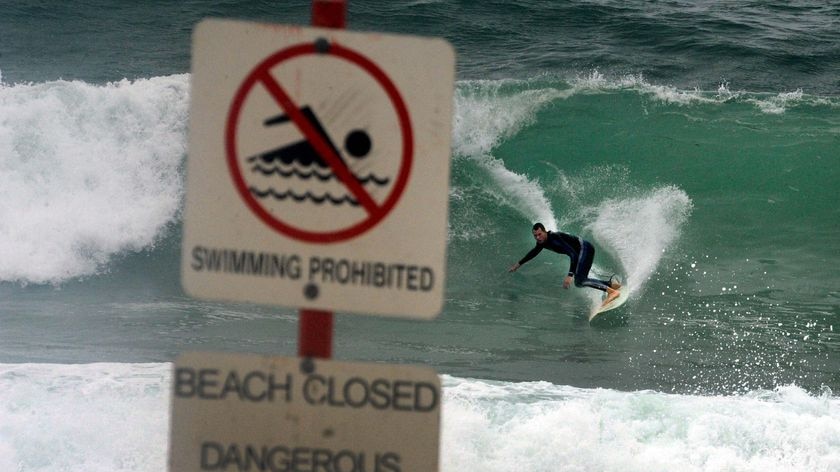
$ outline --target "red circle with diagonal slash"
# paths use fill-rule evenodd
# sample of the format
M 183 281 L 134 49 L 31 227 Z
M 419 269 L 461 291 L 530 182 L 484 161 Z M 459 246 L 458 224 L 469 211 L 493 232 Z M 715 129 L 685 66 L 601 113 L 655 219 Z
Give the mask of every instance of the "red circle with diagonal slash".
M 226 149 L 228 166 L 236 188 L 252 212 L 262 221 L 279 232 L 295 239 L 308 242 L 329 243 L 344 241 L 355 237 L 371 229 L 385 218 L 398 202 L 407 184 L 413 157 L 413 137 L 410 119 L 406 105 L 395 85 L 377 65 L 360 53 L 335 43 L 330 43 L 327 51 L 318 51 L 314 43 L 303 43 L 286 48 L 266 58 L 251 71 L 235 94 L 226 122 Z M 365 71 L 386 93 L 396 113 L 402 137 L 401 165 L 391 192 L 381 205 L 377 204 L 335 154 L 330 147 L 302 114 L 293 100 L 270 74 L 270 70 L 285 61 L 301 56 L 314 54 L 335 57 L 349 62 Z M 246 97 L 258 83 L 262 85 L 290 117 L 307 140 L 331 168 L 338 178 L 357 199 L 367 212 L 367 217 L 350 226 L 326 232 L 301 229 L 277 218 L 260 204 L 250 191 L 240 170 L 237 149 L 237 132 L 240 115 Z

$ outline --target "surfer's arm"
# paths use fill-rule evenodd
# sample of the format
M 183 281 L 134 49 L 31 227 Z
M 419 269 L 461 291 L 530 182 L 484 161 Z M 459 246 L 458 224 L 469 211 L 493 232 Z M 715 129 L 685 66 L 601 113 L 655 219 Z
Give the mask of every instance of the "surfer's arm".
M 566 253 L 570 259 L 570 265 L 567 274 L 570 277 L 574 277 L 577 269 L 578 261 L 580 254 L 575 252 L 570 246 L 570 251 Z
M 565 278 L 564 277 L 563 287 L 567 289 L 571 286 L 575 276 L 575 271 L 577 264 L 577 259 L 574 255 L 570 255 L 570 260 L 571 258 L 569 270 Z
M 566 290 L 571 286 L 575 276 L 575 271 L 577 267 L 579 254 L 574 254 L 576 253 L 572 252 L 567 254 L 570 258 L 570 263 L 569 270 L 566 277 L 564 279 L 563 286 Z
M 509 270 L 509 272 L 515 272 L 519 267 L 532 259 L 542 251 L 543 247 L 539 245 L 537 245 L 532 249 L 519 261 L 512 266 Z

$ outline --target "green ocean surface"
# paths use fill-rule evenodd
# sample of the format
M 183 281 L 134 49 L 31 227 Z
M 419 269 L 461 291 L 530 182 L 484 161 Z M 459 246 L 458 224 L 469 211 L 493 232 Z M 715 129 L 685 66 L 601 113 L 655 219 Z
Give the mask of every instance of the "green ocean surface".
M 427 322 L 337 313 L 333 354 L 337 360 L 429 365 L 440 373 L 444 384 L 441 470 L 838 471 L 837 393 L 840 389 L 840 212 L 836 190 L 840 187 L 840 7 L 830 2 L 719 2 L 398 0 L 387 2 L 350 0 L 348 28 L 446 38 L 458 52 L 450 172 L 449 196 L 445 306 L 437 319 Z M 92 2 L 5 3 L 0 10 L 0 470 L 159 471 L 166 467 L 171 362 L 180 352 L 201 350 L 296 355 L 298 323 L 297 309 L 199 300 L 185 296 L 179 278 L 190 95 L 191 28 L 205 16 L 307 25 L 311 1 Z M 535 221 L 593 242 L 597 276 L 620 275 L 632 294 L 608 323 L 591 326 L 586 317 L 599 302 L 597 291 L 561 287 L 569 259 L 546 251 L 513 274 L 506 271 L 535 244 L 529 230 Z

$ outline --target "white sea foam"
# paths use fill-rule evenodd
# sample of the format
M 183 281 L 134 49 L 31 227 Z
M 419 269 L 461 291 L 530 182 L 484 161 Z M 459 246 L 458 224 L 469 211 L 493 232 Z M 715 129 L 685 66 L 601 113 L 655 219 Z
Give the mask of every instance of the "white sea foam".
M 571 94 L 612 92 L 624 90 L 635 91 L 643 95 L 648 96 L 659 102 L 683 106 L 698 105 L 720 105 L 734 102 L 751 104 L 764 114 L 783 115 L 789 108 L 802 105 L 834 108 L 838 107 L 838 101 L 832 98 L 808 95 L 801 89 L 773 94 L 733 90 L 728 82 L 722 82 L 716 90 L 682 89 L 672 85 L 649 83 L 642 74 L 630 74 L 608 78 L 596 69 L 586 74 L 581 74 L 569 80 Z
M 443 470 L 466 470 L 501 471 L 516 470 L 563 471 L 718 471 L 722 470 L 753 471 L 831 471 L 840 469 L 840 451 L 837 437 L 840 432 L 840 401 L 828 393 L 818 396 L 810 395 L 794 385 L 770 391 L 753 392 L 742 396 L 692 396 L 665 394 L 648 391 L 628 393 L 602 389 L 581 389 L 542 382 L 510 383 L 444 378 Z
M 51 283 L 96 273 L 117 253 L 145 248 L 154 243 L 166 226 L 176 218 L 182 197 L 182 177 L 180 168 L 186 148 L 186 130 L 188 107 L 188 75 L 178 75 L 133 81 L 123 81 L 100 86 L 77 81 L 68 81 L 0 86 L 0 203 L 0 281 Z
M 553 100 L 569 96 L 570 91 L 551 88 L 541 89 L 529 89 L 511 93 L 504 89 L 517 81 L 472 81 L 462 83 L 456 91 L 453 133 L 453 152 L 456 157 L 473 159 L 486 169 L 497 185 L 498 195 L 502 201 L 515 209 L 529 221 L 540 221 L 549 227 L 557 227 L 551 206 L 540 183 L 522 174 L 509 170 L 503 162 L 492 155 L 494 148 L 533 122 L 539 109 Z
M 728 93 L 721 93 L 721 89 L 715 94 L 694 89 L 690 90 L 679 89 L 673 86 L 648 83 L 642 74 L 630 74 L 608 79 L 600 71 L 595 70 L 585 75 L 580 75 L 570 80 L 574 93 L 588 93 L 605 92 L 621 90 L 636 90 L 661 102 L 682 105 L 686 105 L 702 103 L 718 103 L 729 99 L 732 95 Z M 721 87 L 726 90 L 726 85 Z
M 497 81 L 468 81 L 460 82 L 455 94 L 455 107 L 453 121 L 453 153 L 457 156 L 476 158 L 488 155 L 499 144 L 533 123 L 540 108 L 553 100 L 570 96 L 573 91 L 554 88 L 527 89 L 516 91 L 509 90 L 519 85 L 523 85 L 528 82 L 510 80 Z
M 737 396 L 702 396 L 576 388 L 543 382 L 508 383 L 443 376 L 441 447 L 442 472 L 531 470 L 538 471 L 710 471 L 840 471 L 840 400 L 827 391 L 817 396 L 791 385 Z M 0 471 L 39 472 L 62 470 L 94 472 L 158 472 L 166 469 L 168 440 L 171 364 L 102 364 L 78 365 L 30 364 L 0 364 Z
M 0 364 L 0 470 L 24 472 L 71 471 L 102 472 L 142 471 L 155 472 L 166 470 L 166 452 L 168 439 L 170 366 L 166 364 L 127 364 L 103 363 L 80 365 L 31 364 Z
M 750 99 L 750 102 L 754 103 L 762 112 L 769 114 L 781 114 L 785 113 L 786 109 L 791 106 L 803 102 L 803 93 L 802 89 L 798 89 L 797 91 L 782 93 L 761 99 Z

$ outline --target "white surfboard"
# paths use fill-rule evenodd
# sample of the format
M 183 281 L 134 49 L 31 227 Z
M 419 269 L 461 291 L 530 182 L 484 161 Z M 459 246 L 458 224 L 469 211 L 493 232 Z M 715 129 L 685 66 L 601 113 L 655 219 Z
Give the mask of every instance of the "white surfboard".
M 619 290 L 619 296 L 614 300 L 608 304 L 599 306 L 596 310 L 591 313 L 589 317 L 589 322 L 591 323 L 595 320 L 600 317 L 605 313 L 609 311 L 613 310 L 621 306 L 625 303 L 629 296 L 629 289 L 627 285 L 623 285 Z

